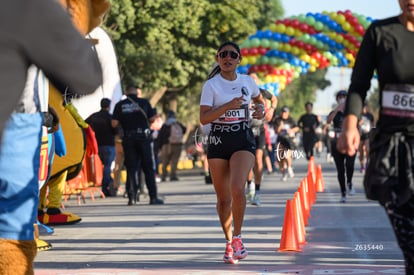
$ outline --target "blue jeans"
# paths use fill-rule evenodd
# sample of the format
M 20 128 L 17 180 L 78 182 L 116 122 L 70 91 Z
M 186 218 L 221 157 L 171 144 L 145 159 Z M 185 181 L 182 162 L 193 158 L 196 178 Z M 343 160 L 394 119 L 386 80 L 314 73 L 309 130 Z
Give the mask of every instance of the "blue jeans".
M 13 113 L 7 123 L 1 139 L 0 150 L 0 239 L 25 240 L 34 240 L 34 229 L 33 225 L 36 220 L 39 195 L 39 176 L 40 148 L 42 128 L 42 117 L 40 113 L 33 114 Z
M 111 165 L 115 158 L 115 146 L 99 146 L 98 148 L 99 156 L 102 162 L 103 166 L 102 190 L 106 196 L 108 194 L 108 190 L 109 184 L 114 181 L 113 180 L 111 176 Z

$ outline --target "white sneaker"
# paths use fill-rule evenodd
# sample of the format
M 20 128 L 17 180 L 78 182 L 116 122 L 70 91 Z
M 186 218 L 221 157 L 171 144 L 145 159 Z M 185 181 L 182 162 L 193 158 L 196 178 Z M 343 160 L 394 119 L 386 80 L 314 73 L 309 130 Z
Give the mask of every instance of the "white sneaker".
M 348 190 L 348 194 L 350 195 L 354 195 L 356 192 L 354 187 L 351 182 L 351 185 L 348 185 L 349 189 Z
M 250 203 L 253 199 L 255 194 L 255 186 L 254 182 L 250 182 L 252 183 L 246 188 L 246 203 Z
M 287 181 L 288 178 L 288 174 L 285 172 L 282 176 L 282 181 Z
M 255 194 L 253 199 L 251 203 L 253 205 L 260 206 L 260 196 L 259 194 Z
M 288 169 L 288 174 L 290 178 L 293 178 L 294 177 L 294 173 L 292 167 L 288 167 L 287 171 Z
M 255 192 L 249 191 L 246 196 L 246 203 L 251 203 L 253 201 L 255 194 Z
M 340 202 L 342 203 L 346 203 L 346 196 L 341 196 Z

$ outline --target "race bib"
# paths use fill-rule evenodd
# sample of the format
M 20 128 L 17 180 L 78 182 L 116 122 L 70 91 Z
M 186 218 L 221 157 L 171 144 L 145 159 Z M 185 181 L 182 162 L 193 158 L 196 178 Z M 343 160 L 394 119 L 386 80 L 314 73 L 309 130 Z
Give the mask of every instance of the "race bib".
M 245 106 L 241 106 L 241 108 L 228 110 L 221 116 L 220 115 L 219 121 L 222 122 L 228 123 L 231 122 L 236 122 L 247 121 L 249 116 L 248 115 L 248 109 L 247 105 Z
M 384 89 L 382 93 L 382 99 L 381 106 L 382 104 L 382 109 L 381 113 L 388 116 L 392 116 L 402 118 L 409 118 L 414 119 L 414 85 L 391 85 L 387 84 Z

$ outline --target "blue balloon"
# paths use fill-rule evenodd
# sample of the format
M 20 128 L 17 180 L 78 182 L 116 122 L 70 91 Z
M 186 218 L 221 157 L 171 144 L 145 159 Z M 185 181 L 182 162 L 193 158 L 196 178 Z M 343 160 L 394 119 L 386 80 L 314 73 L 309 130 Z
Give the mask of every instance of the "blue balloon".
M 271 39 L 272 38 L 272 34 L 274 34 L 269 30 L 265 30 L 263 34 L 263 37 L 266 39 Z
M 282 40 L 281 38 L 282 42 L 287 43 L 289 42 L 291 38 L 290 37 L 290 36 L 282 34 L 281 37 L 282 35 Z
M 276 32 L 272 34 L 272 39 L 276 41 L 280 41 L 281 39 L 281 34 Z

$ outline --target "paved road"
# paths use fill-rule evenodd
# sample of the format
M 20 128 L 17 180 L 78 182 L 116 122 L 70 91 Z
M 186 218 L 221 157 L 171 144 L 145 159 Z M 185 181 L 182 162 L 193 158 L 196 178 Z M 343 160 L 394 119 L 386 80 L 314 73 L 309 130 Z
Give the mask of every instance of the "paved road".
M 54 235 L 42 237 L 54 246 L 51 250 L 38 253 L 35 262 L 35 275 L 89 274 L 241 274 L 404 274 L 402 256 L 384 211 L 377 203 L 366 200 L 362 185 L 362 175 L 356 169 L 354 179 L 357 193 L 348 199 L 346 204 L 339 203 L 339 191 L 334 164 L 326 163 L 323 158 L 316 158 L 316 163 L 321 164 L 326 191 L 317 194 L 316 202 L 312 208 L 309 224 L 306 228 L 306 244 L 302 246 L 302 252 L 278 252 L 285 210 L 286 200 L 292 198 L 307 170 L 307 162 L 303 159 L 294 161 L 296 176 L 283 183 L 280 179 L 280 174 L 265 175 L 262 185 L 262 203 L 260 207 L 249 205 L 246 210 L 243 238 L 250 255 L 237 265 L 225 265 L 222 260 L 225 245 L 215 208 L 215 195 L 212 185 L 205 185 L 202 177 L 196 172 L 180 176 L 180 181 L 159 183 L 159 193 L 164 197 L 166 204 L 161 206 L 149 206 L 147 198 L 142 197 L 138 206 L 126 206 L 127 200 L 121 197 L 87 200 L 85 204 L 78 206 L 75 198 L 66 203 L 66 209 L 81 216 L 83 221 L 74 225 L 55 227 Z

